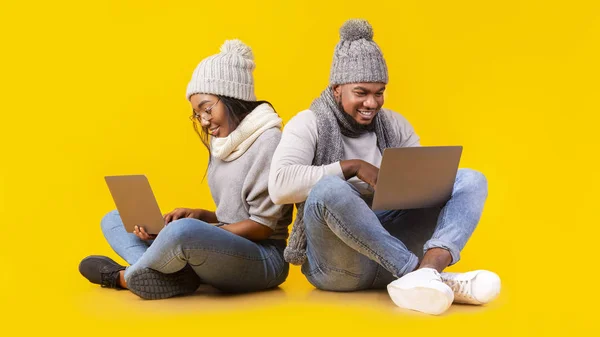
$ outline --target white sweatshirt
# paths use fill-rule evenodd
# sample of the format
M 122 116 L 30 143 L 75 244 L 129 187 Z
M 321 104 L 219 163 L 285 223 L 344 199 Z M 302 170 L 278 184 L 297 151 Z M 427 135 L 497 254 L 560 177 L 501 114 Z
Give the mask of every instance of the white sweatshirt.
M 271 165 L 268 185 L 270 197 L 275 204 L 288 204 L 302 202 L 306 200 L 311 189 L 323 176 L 334 175 L 344 178 L 340 162 L 336 162 L 321 166 L 312 166 L 318 139 L 316 115 L 310 110 L 304 110 L 292 118 L 286 125 L 283 131 L 281 140 L 274 153 Z M 369 132 L 357 138 L 353 138 L 342 136 L 344 151 L 343 160 L 360 159 L 380 168 L 382 156 L 377 145 L 377 140 L 375 132 Z M 402 115 L 383 108 L 379 113 L 385 113 L 392 122 L 393 131 L 400 135 L 402 142 L 400 147 L 409 147 L 420 146 L 418 137 L 410 123 Z M 364 182 L 355 177 L 348 180 L 363 194 L 372 194 L 372 189 Z

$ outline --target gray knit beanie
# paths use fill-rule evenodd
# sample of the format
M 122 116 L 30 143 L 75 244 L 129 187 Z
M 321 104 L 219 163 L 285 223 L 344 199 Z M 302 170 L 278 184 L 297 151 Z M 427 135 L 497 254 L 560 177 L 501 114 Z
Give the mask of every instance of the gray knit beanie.
M 340 29 L 340 40 L 335 49 L 331 70 L 330 81 L 330 85 L 353 83 L 367 82 L 388 83 L 388 75 L 387 66 L 380 49 L 377 44 L 373 41 L 373 30 L 370 24 L 366 20 L 358 19 L 352 19 L 345 22 Z
M 226 40 L 220 49 L 220 53 L 210 56 L 202 60 L 193 72 L 191 80 L 187 86 L 186 97 L 188 101 L 193 94 L 201 93 L 225 96 L 248 101 L 256 101 L 254 90 L 253 71 L 255 67 L 254 58 L 251 48 L 239 40 Z

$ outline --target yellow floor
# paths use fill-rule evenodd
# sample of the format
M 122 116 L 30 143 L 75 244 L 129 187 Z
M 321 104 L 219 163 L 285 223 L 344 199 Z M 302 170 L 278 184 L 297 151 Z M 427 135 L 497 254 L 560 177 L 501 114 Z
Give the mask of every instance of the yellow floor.
M 89 283 L 78 274 L 76 262 L 67 270 L 59 264 L 53 267 L 50 259 L 40 260 L 42 272 L 37 276 L 33 273 L 17 288 L 4 287 L 9 302 L 2 302 L 6 310 L 3 325 L 12 335 L 62 333 L 83 333 L 87 336 L 105 336 L 108 330 L 131 334 L 170 335 L 185 334 L 239 336 L 260 336 L 267 334 L 302 336 L 307 335 L 325 336 L 331 335 L 371 336 L 379 334 L 389 335 L 422 333 L 430 336 L 450 333 L 457 336 L 556 335 L 590 335 L 591 322 L 579 315 L 584 313 L 559 305 L 553 305 L 554 301 L 535 302 L 534 297 L 520 294 L 519 288 L 528 285 L 517 276 L 503 278 L 502 294 L 493 303 L 483 306 L 454 305 L 443 315 L 435 317 L 401 309 L 393 304 L 384 290 L 352 293 L 335 293 L 316 290 L 305 281 L 297 268 L 293 268 L 288 281 L 278 289 L 257 293 L 238 295 L 224 295 L 204 285 L 193 295 L 157 301 L 145 301 L 127 291 L 104 289 Z

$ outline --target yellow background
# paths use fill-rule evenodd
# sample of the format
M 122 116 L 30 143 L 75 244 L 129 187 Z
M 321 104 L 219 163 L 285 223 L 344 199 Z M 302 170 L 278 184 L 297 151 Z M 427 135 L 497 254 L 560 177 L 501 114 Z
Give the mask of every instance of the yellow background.
M 1 78 L 0 261 L 1 335 L 13 335 L 81 332 L 90 335 L 147 334 L 176 335 L 362 335 L 579 335 L 592 334 L 597 314 L 598 287 L 596 247 L 598 243 L 598 111 L 600 7 L 596 1 L 266 1 L 115 1 L 31 2 L 2 0 L 0 6 Z M 78 262 L 88 254 L 105 254 L 116 258 L 99 232 L 99 218 L 115 206 L 104 183 L 103 175 L 143 173 L 148 176 L 163 212 L 179 206 L 214 208 L 206 183 L 202 181 L 208 155 L 192 130 L 184 88 L 199 60 L 216 52 L 226 38 L 240 38 L 254 48 L 257 65 L 255 76 L 257 97 L 270 100 L 285 121 L 307 107 L 328 83 L 329 68 L 340 25 L 354 16 L 369 19 L 389 65 L 390 77 L 385 106 L 401 113 L 411 121 L 425 145 L 462 144 L 465 148 L 461 166 L 479 169 L 489 177 L 489 197 L 481 223 L 453 271 L 484 268 L 496 271 L 504 281 L 500 299 L 486 307 L 454 307 L 443 317 L 431 317 L 395 309 L 385 292 L 342 294 L 315 292 L 295 267 L 280 291 L 238 296 L 199 295 L 163 301 L 142 301 L 130 293 L 103 289 L 88 283 L 77 271 Z

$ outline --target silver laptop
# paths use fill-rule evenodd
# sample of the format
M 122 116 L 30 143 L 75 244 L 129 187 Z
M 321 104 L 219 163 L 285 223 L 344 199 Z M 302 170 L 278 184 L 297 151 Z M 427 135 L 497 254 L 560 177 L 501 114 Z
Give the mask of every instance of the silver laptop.
M 435 147 L 422 147 L 388 148 L 384 150 L 372 205 L 372 210 L 394 210 L 424 208 L 440 206 L 449 200 L 452 192 L 462 152 L 462 146 L 437 146 Z
M 143 226 L 148 234 L 158 234 L 164 226 L 164 219 L 149 183 L 145 175 L 123 175 L 121 176 L 106 176 L 105 179 L 118 211 L 126 229 L 129 232 L 133 232 L 135 225 Z

